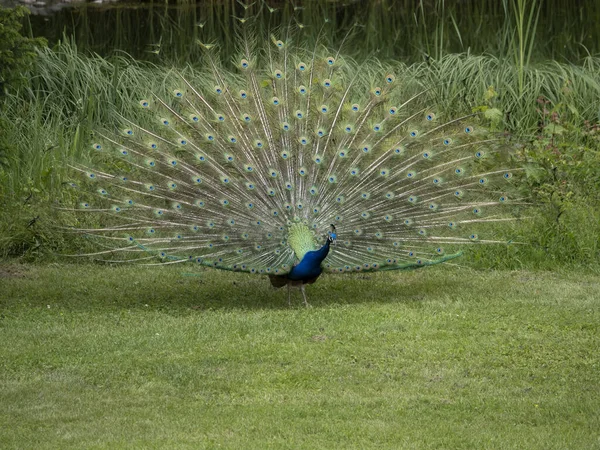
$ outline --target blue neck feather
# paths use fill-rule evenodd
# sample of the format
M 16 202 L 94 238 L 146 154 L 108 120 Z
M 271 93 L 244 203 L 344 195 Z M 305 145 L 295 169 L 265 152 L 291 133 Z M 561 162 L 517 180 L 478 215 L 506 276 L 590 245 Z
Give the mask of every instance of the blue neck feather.
M 287 278 L 296 281 L 309 281 L 318 277 L 322 273 L 321 265 L 322 261 L 327 257 L 330 249 L 330 240 L 328 239 L 326 243 L 318 250 L 307 252 L 299 263 L 288 273 Z

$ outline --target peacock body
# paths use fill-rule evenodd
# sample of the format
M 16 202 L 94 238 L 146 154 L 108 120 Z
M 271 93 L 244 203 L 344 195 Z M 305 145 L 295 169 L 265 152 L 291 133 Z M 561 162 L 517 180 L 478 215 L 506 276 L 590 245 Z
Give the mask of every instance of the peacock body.
M 207 52 L 208 72 L 194 78 L 173 71 L 171 97 L 166 98 L 148 93 L 148 97 L 139 101 L 140 119 L 123 118 L 118 128 L 97 132 L 92 147 L 98 158 L 94 166 L 74 164 L 82 179 L 71 184 L 82 193 L 75 230 L 97 238 L 98 251 L 91 253 L 95 258 L 154 264 L 173 264 L 190 262 L 219 269 L 269 275 L 275 287 L 313 283 L 323 271 L 337 273 L 418 268 L 459 257 L 464 246 L 501 242 L 486 234 L 490 224 L 513 219 L 511 205 L 520 201 L 511 194 L 520 169 L 511 161 L 505 140 L 484 131 L 475 114 L 444 120 L 428 108 L 429 94 L 427 87 L 409 88 L 374 60 L 360 65 L 322 47 L 305 49 L 286 36 L 261 45 L 251 38 L 243 39 L 234 70 L 222 67 L 210 48 Z

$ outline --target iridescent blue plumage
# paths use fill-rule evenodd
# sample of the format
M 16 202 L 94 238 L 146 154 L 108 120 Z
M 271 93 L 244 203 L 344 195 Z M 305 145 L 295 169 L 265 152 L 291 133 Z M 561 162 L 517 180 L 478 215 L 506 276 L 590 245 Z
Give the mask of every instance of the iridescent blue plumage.
M 329 231 L 326 243 L 320 249 L 307 252 L 297 264 L 293 266 L 289 273 L 284 275 L 270 275 L 271 284 L 277 288 L 288 285 L 288 301 L 290 304 L 290 292 L 289 288 L 292 286 L 300 286 L 304 299 L 305 304 L 308 306 L 304 289 L 304 285 L 314 283 L 323 271 L 321 265 L 329 253 L 331 244 L 335 242 L 337 235 L 335 232 L 335 226 L 331 225 L 333 231 Z
M 289 280 L 296 281 L 301 281 L 304 283 L 310 282 L 316 279 L 322 272 L 321 264 L 328 255 L 330 248 L 330 239 L 320 249 L 306 253 L 302 260 L 297 265 L 293 266 L 289 274 L 285 275 Z

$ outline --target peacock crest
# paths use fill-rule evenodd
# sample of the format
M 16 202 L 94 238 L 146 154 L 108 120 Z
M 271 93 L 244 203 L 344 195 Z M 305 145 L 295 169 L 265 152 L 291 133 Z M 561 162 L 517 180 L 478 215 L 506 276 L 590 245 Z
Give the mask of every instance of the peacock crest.
M 219 63 L 214 47 L 206 50 L 206 73 L 186 75 L 173 71 L 170 96 L 164 97 L 151 93 L 139 102 L 140 115 L 136 120 L 123 118 L 118 129 L 98 131 L 91 149 L 98 155 L 96 168 L 74 164 L 81 177 L 73 186 L 81 190 L 80 214 L 99 215 L 98 226 L 77 229 L 98 238 L 102 244 L 94 257 L 160 264 L 188 262 L 222 269 L 280 276 L 290 282 L 312 282 L 321 273 L 408 269 L 455 259 L 467 245 L 500 243 L 486 232 L 490 224 L 513 219 L 511 205 L 520 203 L 514 184 L 521 171 L 511 158 L 507 141 L 486 131 L 475 113 L 456 118 L 440 117 L 427 106 L 431 96 L 426 86 L 398 81 L 394 74 L 372 60 L 361 64 L 320 46 L 305 49 L 285 32 L 262 45 L 249 35 L 240 40 L 240 52 L 233 69 Z M 295 280 L 294 269 L 303 263 L 309 270 Z

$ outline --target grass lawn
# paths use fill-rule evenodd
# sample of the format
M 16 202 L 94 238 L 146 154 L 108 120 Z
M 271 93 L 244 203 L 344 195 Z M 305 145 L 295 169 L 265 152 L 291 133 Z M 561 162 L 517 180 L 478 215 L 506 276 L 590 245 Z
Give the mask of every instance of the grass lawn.
M 576 273 L 480 272 L 446 266 L 412 272 L 349 276 L 325 276 L 306 291 L 313 308 L 303 308 L 300 291 L 293 292 L 294 305 L 289 309 L 285 290 L 274 291 L 264 277 L 200 270 L 190 277 L 189 266 L 158 268 L 82 265 L 30 266 L 0 265 L 0 448 L 110 448 L 221 448 L 244 449 L 289 448 L 600 449 L 600 277 Z

